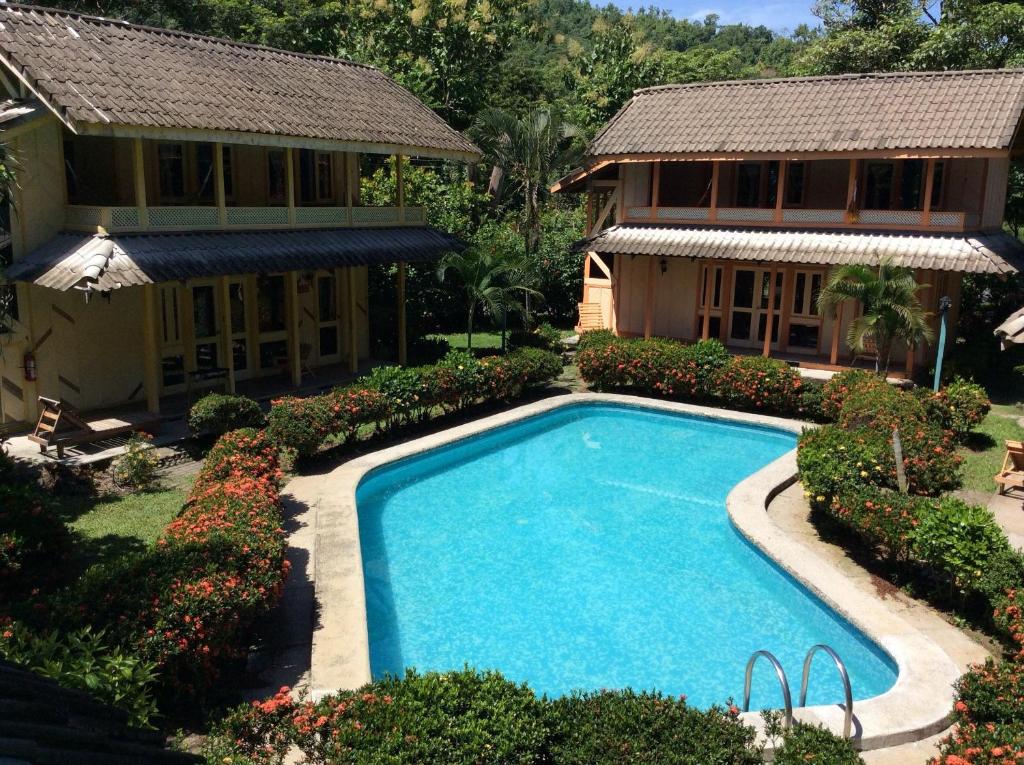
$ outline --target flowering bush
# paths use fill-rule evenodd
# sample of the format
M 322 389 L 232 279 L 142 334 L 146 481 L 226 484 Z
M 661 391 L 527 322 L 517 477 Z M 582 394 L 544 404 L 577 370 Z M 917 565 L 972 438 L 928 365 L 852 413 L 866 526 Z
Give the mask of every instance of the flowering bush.
M 828 509 L 831 515 L 859 534 L 870 545 L 883 549 L 891 560 L 907 560 L 911 553 L 915 530 L 931 508 L 929 500 L 871 486 L 862 486 L 842 491 L 832 498 Z
M 190 410 L 188 418 L 189 429 L 194 434 L 208 434 L 219 435 L 242 428 L 262 428 L 265 423 L 265 417 L 257 402 L 244 396 L 228 394 L 210 393 L 195 403 Z
M 779 413 L 789 413 L 798 411 L 801 403 L 802 379 L 798 371 L 779 360 L 757 356 L 735 357 L 719 371 L 715 386 L 720 398 L 730 405 L 745 409 L 761 410 Z
M 973 429 L 978 426 L 991 409 L 991 403 L 984 388 L 976 384 L 957 377 L 948 385 L 936 393 L 924 390 L 921 394 L 931 419 L 944 429 L 951 430 L 959 441 L 964 441 Z
M 56 611 L 67 629 L 89 624 L 101 626 L 111 638 L 157 666 L 164 689 L 186 695 L 203 691 L 216 678 L 220 659 L 242 655 L 244 647 L 240 638 L 277 600 L 287 571 L 279 494 L 279 477 L 276 449 L 262 431 L 242 430 L 223 435 L 211 450 L 181 514 L 167 526 L 157 543 L 148 551 L 90 568 Z
M 125 452 L 114 460 L 111 467 L 112 478 L 115 484 L 122 489 L 143 490 L 150 488 L 156 482 L 159 463 L 158 457 L 150 444 L 151 437 L 143 433 L 133 432 L 129 437 L 125 447 Z
M 35 590 L 59 583 L 66 574 L 72 543 L 70 532 L 64 524 L 44 502 L 44 496 L 34 485 L 15 479 L 12 467 L 6 480 L 0 480 L 0 614 L 31 594 Z M 9 460 L 4 455 L 0 455 L 0 463 Z
M 984 664 L 976 667 L 960 678 L 957 684 L 957 699 L 954 706 L 956 730 L 940 744 L 940 756 L 933 759 L 929 765 L 1002 765 L 1008 763 L 1019 763 L 1024 757 L 1024 669 L 1018 660 L 998 662 L 990 658 Z
M 983 507 L 969 505 L 952 497 L 947 497 L 935 504 L 931 511 L 923 514 L 918 528 L 913 533 L 914 554 L 949 580 L 956 589 L 962 592 L 972 591 L 976 589 L 990 560 L 1010 550 L 1009 542 L 991 512 Z
M 839 413 L 847 397 L 851 391 L 863 387 L 877 389 L 890 386 L 884 379 L 877 375 L 863 370 L 850 369 L 837 373 L 824 383 L 822 401 L 822 413 L 827 420 L 834 421 L 838 420 Z
M 842 427 L 850 428 L 868 425 L 890 432 L 897 427 L 901 433 L 908 428 L 929 422 L 925 408 L 916 397 L 883 381 L 881 384 L 859 384 L 852 387 L 847 391 L 835 421 Z

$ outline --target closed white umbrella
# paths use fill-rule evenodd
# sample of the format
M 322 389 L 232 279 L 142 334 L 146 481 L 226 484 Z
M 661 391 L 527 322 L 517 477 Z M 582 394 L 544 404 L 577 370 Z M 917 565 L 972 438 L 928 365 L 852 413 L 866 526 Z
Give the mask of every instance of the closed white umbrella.
M 1024 344 L 1024 308 L 1022 308 L 1010 316 L 1010 317 L 994 330 L 994 334 L 1001 339 L 1001 346 L 1004 351 L 1009 346 L 1015 344 Z

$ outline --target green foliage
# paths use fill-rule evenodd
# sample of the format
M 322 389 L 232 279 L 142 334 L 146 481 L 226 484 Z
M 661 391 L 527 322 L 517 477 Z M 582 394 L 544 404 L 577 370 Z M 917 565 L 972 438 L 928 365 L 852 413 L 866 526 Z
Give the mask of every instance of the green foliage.
M 981 581 L 989 561 L 1010 551 L 1008 540 L 990 511 L 983 507 L 970 505 L 951 497 L 939 501 L 930 512 L 922 514 L 919 525 L 913 535 L 914 552 L 917 557 L 927 562 L 950 581 L 961 592 L 975 590 Z
M 833 496 L 827 510 L 830 514 L 861 537 L 863 541 L 882 552 L 892 561 L 905 561 L 910 558 L 916 536 L 916 530 L 922 519 L 933 515 L 931 502 L 925 498 L 908 495 L 871 485 L 854 484 L 848 487 L 843 487 Z M 877 465 L 864 465 L 870 470 L 877 470 Z
M 973 668 L 957 681 L 957 700 L 954 706 L 955 730 L 940 743 L 940 757 L 934 760 L 935 765 L 989 764 L 993 765 L 1018 761 L 1024 753 L 1024 706 L 1021 702 L 1024 697 L 1024 674 L 1018 657 L 1011 661 L 997 661 L 990 658 L 982 665 Z
M 380 366 L 373 369 L 370 374 L 357 380 L 356 385 L 377 392 L 388 404 L 384 417 L 384 426 L 389 429 L 409 424 L 416 417 L 422 413 L 424 388 L 422 380 L 423 376 L 421 369 L 397 366 Z
M 242 428 L 259 428 L 264 426 L 265 418 L 257 402 L 244 396 L 228 394 L 211 393 L 203 397 L 193 405 L 189 413 L 188 424 L 190 431 L 194 434 L 198 433 L 219 435 Z
M 561 333 L 549 323 L 545 322 L 536 326 L 531 330 L 516 330 L 509 336 L 509 346 L 513 348 L 538 348 L 544 350 L 559 350 L 561 343 Z
M 58 682 L 61 686 L 83 690 L 102 702 L 127 711 L 129 724 L 138 727 L 149 726 L 158 711 L 152 694 L 157 672 L 155 663 L 141 658 L 132 651 L 108 643 L 102 631 L 94 632 L 88 628 L 67 632 L 34 632 L 19 623 L 10 623 L 0 629 L 0 658 Z
M 781 414 L 796 412 L 800 407 L 803 385 L 801 376 L 797 370 L 780 360 L 756 356 L 732 357 L 732 359 L 719 372 L 715 383 L 719 397 L 731 406 L 744 409 L 758 410 Z
M 776 741 L 782 744 L 776 748 L 773 761 L 776 765 L 808 765 L 808 763 L 820 763 L 824 765 L 863 765 L 863 761 L 849 740 L 839 737 L 822 727 L 796 721 L 791 729 L 775 734 Z
M 629 689 L 622 691 L 603 691 L 591 693 L 577 693 L 552 701 L 550 714 L 553 722 L 552 762 L 562 765 L 626 765 L 630 763 L 656 763 L 668 765 L 754 765 L 762 761 L 753 730 L 740 722 L 736 714 L 714 707 L 705 712 L 688 706 L 685 701 L 654 693 L 637 693 Z
M 876 388 L 889 385 L 886 381 L 878 376 L 862 370 L 850 369 L 835 374 L 824 383 L 822 394 L 822 412 L 825 418 L 831 421 L 838 420 L 840 411 L 850 391 L 861 386 Z
M 880 384 L 853 384 L 846 393 L 836 419 L 837 423 L 844 428 L 851 428 L 869 425 L 889 432 L 898 428 L 902 432 L 929 422 L 927 409 L 916 396 L 907 393 L 881 380 Z
M 111 471 L 114 482 L 117 486 L 138 491 L 150 488 L 156 482 L 159 460 L 149 442 L 150 436 L 134 431 L 129 437 L 125 447 L 125 452 L 114 460 Z
M 991 403 L 984 388 L 972 382 L 957 377 L 937 393 L 926 391 L 922 394 L 925 406 L 929 412 L 929 419 L 945 429 L 952 431 L 961 442 L 966 440 L 970 433 L 980 424 L 991 409 Z

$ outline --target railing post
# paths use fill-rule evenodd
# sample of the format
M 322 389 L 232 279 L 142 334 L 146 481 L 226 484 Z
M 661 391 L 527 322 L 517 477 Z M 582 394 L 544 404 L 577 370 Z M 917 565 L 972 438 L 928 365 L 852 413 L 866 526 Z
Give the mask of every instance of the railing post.
M 295 172 L 293 154 L 293 149 L 289 147 L 285 149 L 286 193 L 289 226 L 294 226 L 296 222 L 295 195 Z
M 774 217 L 774 221 L 776 225 L 782 224 L 783 218 L 783 205 L 788 164 L 786 160 L 780 160 L 779 163 L 777 176 L 776 201 Z
M 934 184 L 935 159 L 928 159 L 926 167 L 926 175 L 924 193 L 924 198 L 922 201 L 922 210 L 921 223 L 922 227 L 928 227 L 931 223 L 931 202 Z
M 853 224 L 857 223 L 858 213 L 857 187 L 858 185 L 858 171 L 859 163 L 857 159 L 850 159 L 849 166 L 846 213 L 844 217 L 847 224 Z
M 143 143 L 141 138 L 134 138 L 132 147 L 134 188 L 135 203 L 138 212 L 139 228 L 148 230 L 149 224 L 146 193 L 145 167 Z
M 709 222 L 716 222 L 718 215 L 718 201 L 720 178 L 720 170 L 721 162 L 713 160 L 712 165 L 711 194 L 709 212 Z
M 660 201 L 660 187 L 661 161 L 656 161 L 653 164 L 652 177 L 651 213 L 650 218 L 651 222 L 656 222 L 658 218 L 658 209 Z
M 223 155 L 223 144 L 216 142 L 213 145 L 214 187 L 215 203 L 218 209 L 218 224 L 221 229 L 226 228 L 227 224 L 227 215 L 224 170 Z
M 398 221 L 400 225 L 405 223 L 405 194 L 403 164 L 403 155 L 395 154 L 395 159 L 396 200 Z

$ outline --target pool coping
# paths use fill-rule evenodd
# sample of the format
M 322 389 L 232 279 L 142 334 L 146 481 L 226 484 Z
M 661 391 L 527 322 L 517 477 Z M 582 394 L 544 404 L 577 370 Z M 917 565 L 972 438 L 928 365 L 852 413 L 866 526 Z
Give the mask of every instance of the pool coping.
M 545 399 L 355 458 L 319 477 L 304 480 L 294 499 L 316 510 L 314 583 L 318 612 L 313 628 L 309 694 L 316 699 L 340 689 L 355 689 L 371 681 L 366 609 L 355 492 L 364 475 L 378 467 L 566 406 L 588 403 L 616 403 L 731 422 L 767 426 L 798 434 L 813 425 L 802 421 L 618 394 L 574 393 Z M 955 683 L 960 674 L 957 665 L 936 642 L 903 619 L 879 597 L 848 586 L 842 573 L 800 541 L 787 534 L 770 518 L 766 507 L 775 496 L 797 480 L 796 450 L 791 450 L 737 484 L 726 497 L 726 509 L 734 526 L 746 539 L 884 650 L 898 666 L 898 679 L 886 693 L 854 703 L 854 737 L 860 750 L 883 748 L 932 736 L 950 725 Z M 824 725 L 838 734 L 842 729 L 844 712 L 841 705 L 805 707 L 794 711 L 796 719 Z M 763 724 L 759 713 L 742 713 L 743 721 L 760 729 Z M 789 678 L 796 704 L 800 678 Z

